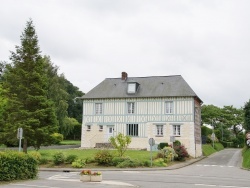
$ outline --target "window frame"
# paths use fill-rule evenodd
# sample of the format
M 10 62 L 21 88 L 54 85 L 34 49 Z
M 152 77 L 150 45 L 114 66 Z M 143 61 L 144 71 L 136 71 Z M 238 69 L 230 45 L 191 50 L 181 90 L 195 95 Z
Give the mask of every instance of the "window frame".
M 135 102 L 127 102 L 127 114 L 135 114 Z
M 132 94 L 136 93 L 136 83 L 128 83 L 127 88 L 127 92 L 128 94 Z
M 173 114 L 174 112 L 174 102 L 172 101 L 165 101 L 165 114 Z
M 173 136 L 179 137 L 180 135 L 181 137 L 181 125 L 179 124 L 175 124 L 173 125 L 172 126 L 173 132 Z
M 95 103 L 95 115 L 99 115 L 103 114 L 103 103 Z
M 86 125 L 87 127 L 87 131 L 91 131 L 91 125 Z
M 163 137 L 164 135 L 164 130 L 163 132 L 164 128 L 164 125 L 160 124 L 156 124 L 156 137 Z

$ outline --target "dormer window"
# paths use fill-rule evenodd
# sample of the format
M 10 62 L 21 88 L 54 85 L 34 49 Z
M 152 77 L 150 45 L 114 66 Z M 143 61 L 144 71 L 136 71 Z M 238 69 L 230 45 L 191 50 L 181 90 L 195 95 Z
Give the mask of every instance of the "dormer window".
M 137 91 L 139 84 L 135 82 L 131 82 L 133 83 L 128 83 L 127 88 L 127 93 L 130 94 L 135 94 Z

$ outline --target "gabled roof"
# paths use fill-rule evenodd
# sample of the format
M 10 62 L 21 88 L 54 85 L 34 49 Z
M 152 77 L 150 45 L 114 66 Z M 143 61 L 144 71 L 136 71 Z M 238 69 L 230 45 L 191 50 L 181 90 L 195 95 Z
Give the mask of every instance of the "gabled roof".
M 81 99 L 89 99 L 120 98 L 131 98 L 154 97 L 197 97 L 201 101 L 196 94 L 192 89 L 182 77 L 181 75 L 176 75 L 172 76 L 163 76 L 141 77 L 128 77 L 125 81 L 120 78 L 107 78 L 86 94 Z M 127 94 L 127 85 L 131 82 L 135 82 L 139 84 L 138 91 L 134 94 Z

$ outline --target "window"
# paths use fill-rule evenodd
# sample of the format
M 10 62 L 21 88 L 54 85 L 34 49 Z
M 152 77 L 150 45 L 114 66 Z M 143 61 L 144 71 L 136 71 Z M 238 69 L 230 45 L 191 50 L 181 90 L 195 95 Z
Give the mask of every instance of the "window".
M 173 125 L 173 136 L 180 136 L 181 134 L 180 129 L 180 125 Z
M 156 136 L 163 136 L 163 125 L 156 125 Z
M 127 106 L 128 112 L 127 110 L 128 114 L 134 114 L 135 103 L 133 102 L 129 102 L 128 101 Z
M 102 103 L 95 103 L 95 114 L 102 114 Z
M 172 114 L 173 112 L 173 101 L 168 101 L 166 102 L 165 103 L 165 111 L 166 109 L 165 113 L 168 114 Z
M 136 83 L 128 83 L 128 86 L 127 93 L 135 93 L 136 91 Z
M 126 126 L 127 130 L 127 135 L 130 136 L 138 136 L 138 124 L 127 124 L 127 128 Z
M 103 125 L 99 125 L 99 131 L 103 131 Z
M 87 131 L 90 131 L 91 129 L 91 125 L 87 125 Z

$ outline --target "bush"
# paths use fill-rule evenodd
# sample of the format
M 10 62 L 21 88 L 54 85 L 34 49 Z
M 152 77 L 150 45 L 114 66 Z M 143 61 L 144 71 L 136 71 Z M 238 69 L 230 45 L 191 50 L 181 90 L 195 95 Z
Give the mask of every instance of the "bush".
M 51 135 L 52 139 L 52 143 L 55 144 L 59 144 L 62 140 L 63 142 L 63 135 L 58 133 L 54 133 Z
M 50 161 L 46 158 L 41 158 L 39 161 L 40 166 L 41 165 L 48 164 L 49 162 Z
M 29 151 L 29 155 L 33 156 L 38 162 L 41 160 L 41 154 L 39 152 L 35 151 L 31 151 L 30 153 Z
M 76 155 L 68 155 L 66 158 L 65 162 L 70 164 L 75 161 L 77 160 L 78 156 Z
M 64 163 L 65 161 L 65 155 L 61 152 L 56 152 L 53 156 L 53 162 L 55 165 L 59 165 Z
M 85 160 L 81 159 L 77 159 L 76 161 L 72 162 L 72 167 L 77 168 L 81 168 L 85 166 L 86 166 Z
M 136 160 L 127 159 L 126 160 L 118 164 L 117 167 L 121 168 L 125 168 L 129 167 L 132 168 L 139 167 L 143 166 L 141 162 L 139 160 L 135 159 Z
M 185 159 L 189 157 L 189 155 L 186 149 L 183 145 L 179 146 L 174 146 L 174 149 L 177 155 L 177 156 L 174 157 L 175 160 L 180 161 L 185 161 Z
M 107 166 L 112 165 L 112 163 L 113 155 L 107 150 L 102 150 L 98 151 L 95 155 L 95 160 L 99 165 L 103 165 Z
M 181 142 L 178 140 L 177 140 L 173 142 L 173 146 L 181 146 Z
M 0 152 L 0 181 L 5 181 L 20 180 L 33 179 L 37 177 L 38 171 L 38 162 L 32 155 L 18 152 L 10 151 L 6 152 Z
M 160 167 L 166 167 L 167 165 L 164 161 L 164 159 L 160 158 L 153 161 L 153 166 Z
M 213 130 L 205 126 L 201 126 L 201 135 L 207 136 L 211 134 L 212 134 Z
M 88 157 L 85 159 L 85 163 L 88 164 L 96 162 L 95 161 L 95 159 Z
M 164 148 L 164 147 L 168 147 L 169 146 L 167 142 L 161 142 L 163 143 L 159 143 L 158 148 L 158 150 L 160 150 Z
M 130 160 L 130 158 L 128 157 L 114 157 L 112 160 L 112 165 L 115 166 L 116 166 L 121 163 L 125 161 L 126 160 Z

